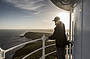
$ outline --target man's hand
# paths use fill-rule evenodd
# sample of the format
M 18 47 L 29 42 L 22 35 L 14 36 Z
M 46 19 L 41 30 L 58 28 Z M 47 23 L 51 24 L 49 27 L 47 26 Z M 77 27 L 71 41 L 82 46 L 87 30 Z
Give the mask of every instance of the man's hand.
M 67 45 L 71 44 L 73 47 L 73 42 L 68 41 L 64 44 Z
M 68 44 L 71 44 L 72 47 L 74 43 L 72 40 L 72 42 L 68 41 Z
M 47 42 L 50 42 L 55 41 L 55 40 L 51 38 L 51 36 L 47 37 Z
M 54 40 L 53 36 L 49 36 L 48 39 L 50 40 Z

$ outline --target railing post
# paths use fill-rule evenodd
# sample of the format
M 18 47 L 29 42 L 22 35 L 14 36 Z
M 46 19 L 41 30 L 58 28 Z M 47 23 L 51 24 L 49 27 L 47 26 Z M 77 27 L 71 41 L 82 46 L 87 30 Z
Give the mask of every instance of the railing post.
M 0 59 L 5 59 L 5 54 L 4 50 L 0 48 Z
M 71 44 L 69 44 L 69 59 L 72 59 L 72 55 L 71 51 L 72 49 Z
M 68 55 L 69 50 L 69 46 L 67 44 L 65 50 L 66 50 L 65 59 L 69 59 L 69 53 Z
M 45 59 L 45 42 L 46 38 L 45 35 L 43 35 L 42 40 L 42 59 Z

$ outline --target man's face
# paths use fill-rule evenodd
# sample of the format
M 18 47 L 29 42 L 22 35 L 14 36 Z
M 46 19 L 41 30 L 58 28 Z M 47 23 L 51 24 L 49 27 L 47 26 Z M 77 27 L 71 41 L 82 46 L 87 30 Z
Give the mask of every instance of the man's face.
M 57 22 L 57 21 L 54 21 L 56 26 Z
M 59 23 L 59 19 L 58 21 L 55 21 L 55 25 L 57 25 Z

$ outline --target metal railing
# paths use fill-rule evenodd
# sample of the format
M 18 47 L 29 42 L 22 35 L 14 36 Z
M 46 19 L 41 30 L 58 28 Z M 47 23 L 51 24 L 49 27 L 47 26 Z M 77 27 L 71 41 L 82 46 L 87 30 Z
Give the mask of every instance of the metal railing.
M 46 57 L 45 52 L 45 48 L 55 45 L 56 44 L 53 44 L 46 46 L 45 45 L 46 38 L 44 34 L 40 39 L 38 39 L 26 42 L 13 47 L 6 50 L 4 50 L 0 48 L 0 59 L 5 59 L 6 56 L 5 55 L 6 53 L 21 46 L 25 45 L 29 43 L 38 42 L 36 41 L 42 40 L 42 47 L 28 54 L 21 59 L 24 59 L 36 52 L 42 49 L 42 59 L 45 59 L 45 55 Z M 49 54 L 48 53 L 48 55 L 49 55 Z
M 54 44 L 53 44 L 46 46 L 45 45 L 46 38 L 44 34 L 42 38 L 41 37 L 42 41 L 42 48 L 40 48 L 28 54 L 21 59 L 25 59 L 29 56 L 38 51 L 42 49 L 42 57 L 41 58 L 44 59 L 45 59 L 46 55 L 45 54 L 45 48 L 56 45 Z M 48 53 L 48 55 L 49 55 L 49 54 Z M 40 59 L 40 58 L 39 58 L 39 59 Z
M 45 44 L 46 38 L 44 34 L 40 39 L 38 39 L 26 42 L 13 47 L 6 50 L 4 50 L 0 48 L 0 59 L 5 59 L 6 56 L 5 55 L 6 53 L 12 50 L 17 48 L 18 47 L 25 45 L 29 43 L 38 42 L 36 41 L 42 40 L 42 47 L 36 50 L 35 50 L 32 52 L 23 57 L 22 59 L 26 59 L 26 58 L 34 53 L 35 53 L 40 50 L 42 49 L 42 56 L 38 59 L 45 59 L 45 57 L 56 52 L 57 51 L 53 51 L 47 54 L 45 54 L 45 48 L 56 45 L 54 44 L 53 44 L 45 46 Z M 72 49 L 70 44 L 69 47 L 67 44 L 66 48 L 66 52 L 65 59 L 72 59 L 71 50 Z

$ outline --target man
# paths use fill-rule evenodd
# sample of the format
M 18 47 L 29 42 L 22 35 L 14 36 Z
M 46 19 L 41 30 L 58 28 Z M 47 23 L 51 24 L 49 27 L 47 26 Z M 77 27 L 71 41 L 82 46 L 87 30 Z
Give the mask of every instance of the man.
M 65 46 L 67 43 L 68 45 L 67 40 L 65 33 L 65 27 L 64 22 L 63 24 L 60 20 L 59 22 L 60 18 L 59 17 L 55 17 L 53 21 L 55 22 L 56 28 L 55 26 L 53 35 L 50 36 L 49 39 L 56 39 L 56 47 L 57 59 L 65 59 Z

